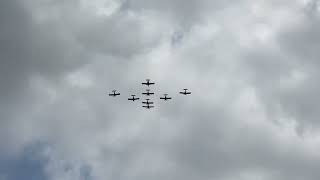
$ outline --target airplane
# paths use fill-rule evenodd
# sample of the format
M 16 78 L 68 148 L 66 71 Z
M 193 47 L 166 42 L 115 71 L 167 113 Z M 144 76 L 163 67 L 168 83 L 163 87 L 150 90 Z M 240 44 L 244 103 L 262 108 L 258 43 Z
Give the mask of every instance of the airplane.
M 154 106 L 150 106 L 148 103 L 147 106 L 141 106 L 148 109 L 153 108 L 154 108 Z
M 181 94 L 188 95 L 186 94 L 191 94 L 191 92 L 187 92 L 188 89 L 184 89 L 183 88 L 184 92 L 178 92 Z
M 154 93 L 150 93 L 150 89 L 145 90 L 148 91 L 141 94 L 149 96 L 151 95 L 154 95 Z
M 162 99 L 166 101 L 173 98 L 169 97 L 166 96 L 169 94 L 164 94 L 164 97 L 160 97 L 160 99 Z
M 133 100 L 131 101 L 139 100 L 139 98 L 135 98 L 135 95 L 131 95 L 132 97 L 133 98 L 128 98 L 128 100 Z
M 153 104 L 153 102 L 149 102 L 150 99 L 146 99 L 146 102 L 141 102 L 144 104 L 148 104 L 146 105 Z
M 150 83 L 150 79 L 146 79 L 146 83 L 142 83 L 143 85 L 147 85 L 149 88 L 149 85 L 154 85 L 156 83 Z
M 120 95 L 120 93 L 116 93 L 115 94 L 116 90 L 111 91 L 114 92 L 108 95 L 111 96 L 115 97 L 119 95 Z

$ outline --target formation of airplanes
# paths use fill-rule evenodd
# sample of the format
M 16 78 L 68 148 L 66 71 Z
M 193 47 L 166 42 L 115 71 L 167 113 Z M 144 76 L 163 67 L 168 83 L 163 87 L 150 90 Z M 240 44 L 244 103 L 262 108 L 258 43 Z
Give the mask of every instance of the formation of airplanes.
M 154 104 L 154 102 L 148 100 L 151 100 L 148 98 L 144 100 L 146 101 L 142 101 L 143 106 L 141 106 L 147 109 L 150 109 L 156 107 L 152 104 Z M 146 89 L 146 92 L 141 93 L 141 94 L 146 96 L 150 96 L 155 94 L 154 92 L 150 92 L 150 89 Z M 155 84 L 154 82 L 150 82 L 150 79 L 146 79 L 146 80 L 147 81 L 140 84 L 145 85 L 149 87 L 150 85 L 154 85 Z M 187 89 L 183 89 L 184 90 L 178 93 L 180 94 L 185 95 L 189 95 L 192 93 Z M 137 95 L 130 95 L 132 96 L 128 98 L 129 101 L 133 101 L 133 102 L 138 100 L 141 98 L 135 97 Z M 171 98 L 173 97 L 168 97 L 168 94 L 164 94 L 164 97 L 160 97 L 160 99 L 165 101 L 173 99 Z M 118 94 L 116 90 L 112 90 L 112 91 L 113 92 L 108 95 L 114 97 L 121 95 L 120 94 L 119 92 Z

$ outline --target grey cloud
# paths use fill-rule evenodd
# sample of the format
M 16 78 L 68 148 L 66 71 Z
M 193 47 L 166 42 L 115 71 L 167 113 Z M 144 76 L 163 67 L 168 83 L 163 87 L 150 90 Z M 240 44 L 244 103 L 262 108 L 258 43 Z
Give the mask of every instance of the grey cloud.
M 108 54 L 117 56 L 121 56 L 125 58 L 141 53 L 145 53 L 153 48 L 157 43 L 154 37 L 149 37 L 150 39 L 144 34 L 149 33 L 144 28 L 143 21 L 138 19 L 128 17 L 128 15 L 124 14 L 120 14 L 110 19 L 102 19 L 101 18 L 102 22 L 94 22 L 86 25 L 86 27 L 81 27 L 82 31 L 79 32 L 78 36 L 78 40 L 83 43 L 84 46 L 97 52 L 104 54 Z
M 320 87 L 318 85 L 319 81 L 316 77 L 320 76 L 318 70 L 319 68 L 319 64 L 317 60 L 320 55 L 317 49 L 320 44 L 319 38 L 316 32 L 318 32 L 320 26 L 320 22 L 318 18 L 315 19 L 306 17 L 305 22 L 299 26 L 289 30 L 284 33 L 282 38 L 280 38 L 281 46 L 287 53 L 292 55 L 291 59 L 295 59 L 297 65 L 296 69 L 300 70 L 305 76 L 302 83 L 293 89 L 285 90 L 281 92 L 280 96 L 280 100 L 283 104 L 285 109 L 302 124 L 302 126 L 312 127 L 314 126 L 318 127 L 318 122 L 319 111 L 318 113 L 319 105 L 318 106 L 319 99 L 317 93 Z
M 110 15 L 101 15 L 97 14 L 98 9 L 87 9 L 81 6 L 87 2 L 85 1 L 69 1 L 63 2 L 49 1 L 45 3 L 36 2 L 33 3 L 39 10 L 33 13 L 36 16 L 45 16 L 48 22 L 43 25 L 53 25 L 59 27 L 63 34 L 63 35 L 77 43 L 71 46 L 79 46 L 88 52 L 94 54 L 99 54 L 117 56 L 124 58 L 129 58 L 137 54 L 146 53 L 159 43 L 159 39 L 162 37 L 162 33 L 158 33 L 159 28 L 164 28 L 161 24 L 153 23 L 148 21 L 148 16 L 143 17 L 130 13 L 131 12 L 117 10 Z M 46 14 L 47 10 L 51 13 Z
M 217 12 L 225 8 L 229 7 L 237 2 L 232 0 L 226 1 L 217 0 L 213 1 L 204 0 L 198 1 L 193 0 L 183 1 L 179 0 L 171 1 L 167 0 L 163 1 L 159 1 L 153 0 L 154 1 L 136 0 L 127 0 L 123 2 L 124 9 L 126 9 L 140 12 L 149 11 L 155 11 L 159 13 L 163 16 L 183 27 L 188 29 L 194 25 L 200 23 L 204 22 L 205 16 L 213 12 Z
M 246 26 L 254 25 L 256 17 L 247 10 L 257 6 L 277 6 L 280 10 L 288 1 L 277 4 L 248 1 L 235 2 L 231 1 L 114 1 L 123 5 L 109 16 L 98 16 L 95 12 L 81 7 L 81 1 L 48 1 L 41 3 L 34 1 L 0 1 L 0 22 L 3 28 L 0 32 L 1 64 L 1 97 L 0 158 L 10 154 L 15 157 L 31 144 L 41 142 L 47 144 L 44 152 L 37 152 L 45 157 L 45 163 L 40 165 L 47 179 L 218 179 L 301 179 L 318 180 L 319 157 L 316 131 L 308 131 L 300 137 L 294 129 L 305 123 L 310 127 L 317 127 L 317 83 L 318 69 L 316 48 L 318 23 L 316 19 L 311 20 L 306 16 L 298 26 L 281 27 L 276 33 L 274 43 L 254 44 L 249 47 L 244 47 L 239 37 L 241 22 L 233 24 L 237 19 L 232 17 L 244 14 L 238 21 L 244 21 Z M 146 89 L 139 84 L 146 78 L 150 78 L 157 83 L 153 90 L 159 95 L 167 91 L 174 99 L 166 103 L 155 99 L 157 107 L 150 111 L 140 108 L 141 104 L 128 102 L 126 97 L 133 93 L 139 94 Z M 193 92 L 191 96 L 179 96 L 178 91 L 186 86 Z M 113 89 L 121 91 L 120 98 L 111 98 L 105 95 Z M 14 167 L 5 167 L 14 170 L 21 171 Z
M 319 64 L 317 61 L 319 54 L 317 50 L 316 50 L 319 45 L 318 37 L 316 33 L 319 29 L 319 20 L 308 15 L 307 11 L 302 23 L 288 29 L 285 28 L 278 36 L 279 49 L 271 49 L 268 47 L 262 47 L 266 50 L 249 52 L 245 57 L 246 60 L 251 68 L 248 73 L 253 72 L 251 76 L 259 91 L 257 92 L 261 93 L 261 97 L 267 104 L 271 114 L 285 117 L 294 119 L 298 124 L 297 129 L 299 133 L 307 129 L 312 130 L 310 129 L 317 130 L 319 125 L 317 118 L 319 115 L 318 110 L 319 108 L 318 103 L 319 99 L 316 95 L 319 89 L 317 77 L 318 75 Z
M 70 43 L 62 38 L 58 32 L 58 28 L 54 28 L 34 23 L 30 14 L 19 1 L 2 1 L 1 4 L 1 24 L 3 28 L 1 32 L 1 46 L 1 80 L 1 122 L 9 126 L 1 126 L 1 132 L 2 136 L 1 141 L 4 142 L 8 134 L 14 134 L 19 130 L 23 131 L 27 127 L 23 127 L 26 120 L 21 119 L 21 116 L 34 108 L 35 103 L 34 98 L 36 95 L 30 86 L 31 79 L 35 76 L 41 76 L 45 79 L 47 79 L 54 83 L 58 82 L 68 71 L 72 71 L 76 67 L 83 63 L 82 58 L 77 59 L 81 54 L 76 47 L 66 47 Z M 10 143 L 15 146 L 20 144 L 19 139 L 13 139 Z M 28 137 L 26 136 L 22 141 L 29 141 Z M 7 148 L 5 145 L 0 148 Z

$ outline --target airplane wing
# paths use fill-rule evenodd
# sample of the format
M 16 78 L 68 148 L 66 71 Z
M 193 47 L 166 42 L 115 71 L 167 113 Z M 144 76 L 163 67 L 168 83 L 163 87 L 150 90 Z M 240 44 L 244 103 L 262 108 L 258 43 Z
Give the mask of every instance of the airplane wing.
M 114 96 L 114 94 L 109 94 L 109 96 Z

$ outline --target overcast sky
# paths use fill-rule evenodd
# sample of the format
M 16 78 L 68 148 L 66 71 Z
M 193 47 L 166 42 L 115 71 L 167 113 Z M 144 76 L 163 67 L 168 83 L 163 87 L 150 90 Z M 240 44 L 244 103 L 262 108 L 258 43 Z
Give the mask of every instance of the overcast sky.
M 0 180 L 44 180 L 251 180 L 320 180 L 320 95 L 320 1 L 316 0 L 0 0 Z M 130 102 L 126 99 L 132 94 L 140 94 L 146 89 L 141 84 L 148 77 L 157 84 L 151 88 L 156 94 L 152 99 L 155 103 L 155 109 L 143 109 L 140 102 Z M 177 94 L 182 88 L 188 88 L 193 93 L 188 97 Z M 159 97 L 166 92 L 174 99 L 167 102 L 160 101 Z M 114 98 L 106 95 L 116 88 L 122 95 Z

